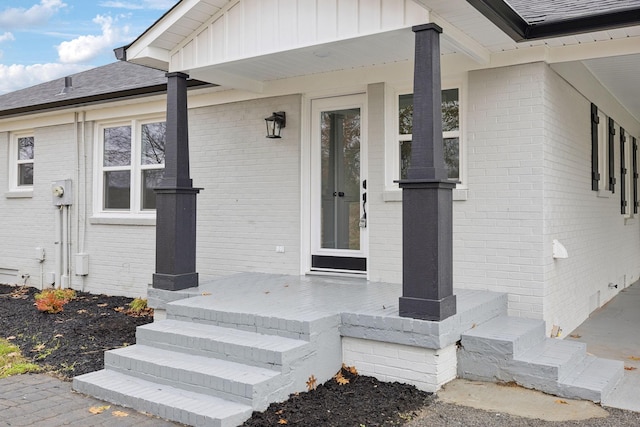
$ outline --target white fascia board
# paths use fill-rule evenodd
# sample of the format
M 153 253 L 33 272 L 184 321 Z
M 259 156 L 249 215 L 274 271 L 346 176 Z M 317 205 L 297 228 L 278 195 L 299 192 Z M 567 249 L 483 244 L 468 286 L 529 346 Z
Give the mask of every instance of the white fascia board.
M 168 50 L 155 47 L 149 46 L 141 50 L 139 54 L 134 58 L 127 57 L 127 61 L 138 64 L 143 65 L 162 70 L 168 70 L 170 58 L 169 52 Z
M 431 11 L 430 16 L 432 22 L 440 26 L 443 30 L 442 36 L 443 40 L 451 45 L 460 52 L 468 56 L 476 62 L 480 64 L 485 65 L 489 63 L 491 58 L 491 52 L 475 40 L 443 18 L 432 12 Z
M 126 50 L 127 60 L 133 60 L 133 62 L 143 56 L 146 49 L 150 47 L 164 34 L 184 16 L 191 10 L 199 4 L 201 0 L 182 0 L 176 5 L 174 9 L 159 20 L 142 35 Z
M 554 63 L 602 58 L 635 54 L 640 54 L 640 36 L 636 36 L 619 39 L 613 39 L 602 41 L 597 41 L 590 43 L 583 43 L 576 45 L 572 45 L 553 47 L 549 47 L 548 60 L 549 63 Z

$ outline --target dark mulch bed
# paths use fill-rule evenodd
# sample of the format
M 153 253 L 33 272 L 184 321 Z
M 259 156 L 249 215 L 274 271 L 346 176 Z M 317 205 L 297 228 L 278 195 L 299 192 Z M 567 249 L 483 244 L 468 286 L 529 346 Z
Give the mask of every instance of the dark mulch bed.
M 0 337 L 7 338 L 20 347 L 23 354 L 47 370 L 64 379 L 103 368 L 103 351 L 110 349 L 135 344 L 135 327 L 153 321 L 150 316 L 132 317 L 121 310 L 131 302 L 130 298 L 99 295 L 77 292 L 77 297 L 64 306 L 64 311 L 56 314 L 40 313 L 34 305 L 34 296 L 39 290 L 27 287 L 21 288 L 0 284 Z M 271 405 L 265 412 L 255 414 L 243 425 L 254 427 L 287 425 L 292 426 L 352 427 L 396 426 L 404 424 L 413 418 L 416 413 L 431 402 L 432 394 L 418 391 L 415 387 L 397 383 L 383 383 L 371 377 L 360 376 L 343 369 L 342 374 L 346 381 L 341 384 L 333 379 L 308 392 L 293 395 L 285 402 Z
M 308 392 L 293 395 L 285 402 L 272 404 L 262 413 L 254 412 L 251 418 L 244 423 L 244 427 L 257 427 L 285 425 L 290 426 L 349 427 L 400 426 L 413 419 L 417 412 L 432 401 L 432 394 L 420 391 L 409 385 L 397 383 L 383 383 L 372 377 L 353 375 L 348 369 L 342 368 L 341 375 L 348 380 L 349 384 L 339 384 L 334 378 Z
M 120 307 L 126 308 L 132 298 L 97 295 L 81 292 L 76 292 L 77 297 L 64 306 L 64 311 L 54 314 L 50 314 L 38 311 L 34 305 L 34 295 L 40 291 L 31 287 L 14 287 L 0 284 L 0 337 L 8 338 L 20 348 L 24 356 L 30 359 L 35 363 L 65 379 L 69 379 L 77 375 L 102 369 L 105 350 L 135 344 L 135 327 L 152 321 L 152 316 L 134 317 L 115 310 Z

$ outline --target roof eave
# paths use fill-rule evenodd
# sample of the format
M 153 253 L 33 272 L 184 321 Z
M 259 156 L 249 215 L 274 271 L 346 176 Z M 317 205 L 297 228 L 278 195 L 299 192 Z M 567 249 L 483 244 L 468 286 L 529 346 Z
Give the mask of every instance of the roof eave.
M 640 25 L 640 8 L 631 8 L 593 15 L 533 24 L 528 23 L 503 0 L 468 0 L 466 1 L 515 41 L 519 42 L 531 40 L 551 38 L 612 29 L 634 25 Z

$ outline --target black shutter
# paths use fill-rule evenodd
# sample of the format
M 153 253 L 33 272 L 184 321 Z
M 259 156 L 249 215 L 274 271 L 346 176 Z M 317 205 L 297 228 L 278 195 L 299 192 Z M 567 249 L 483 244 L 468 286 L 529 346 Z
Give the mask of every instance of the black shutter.
M 599 182 L 600 178 L 599 169 L 598 159 L 599 155 L 598 144 L 598 123 L 599 125 L 598 109 L 596 105 L 592 103 L 591 106 L 591 128 L 592 162 L 592 191 L 598 191 L 599 187 Z
M 620 188 L 621 196 L 621 214 L 625 214 L 627 205 L 626 194 L 626 176 L 627 172 L 625 154 L 626 137 L 624 128 L 621 127 L 620 130 L 620 170 L 621 184 Z
M 633 213 L 636 214 L 638 213 L 638 167 L 637 163 L 638 147 L 636 137 L 632 137 L 632 150 L 633 155 L 632 159 L 633 179 Z
M 615 177 L 614 152 L 614 137 L 615 133 L 614 120 L 610 117 L 608 120 L 608 130 L 609 128 L 608 137 L 608 170 L 609 190 L 613 193 L 615 193 L 615 185 L 616 181 Z

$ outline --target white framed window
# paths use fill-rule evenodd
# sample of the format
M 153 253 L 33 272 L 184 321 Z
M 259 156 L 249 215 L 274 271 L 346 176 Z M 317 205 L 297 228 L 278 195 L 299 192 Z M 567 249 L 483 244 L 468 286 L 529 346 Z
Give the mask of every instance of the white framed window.
M 160 183 L 164 170 L 166 131 L 166 122 L 162 119 L 134 120 L 97 124 L 96 174 L 94 196 L 94 212 L 100 216 L 155 216 L 156 198 L 154 189 Z
M 393 106 L 393 131 L 387 133 L 388 146 L 386 151 L 388 159 L 387 166 L 387 189 L 391 190 L 399 188 L 393 181 L 406 178 L 406 174 L 410 165 L 413 119 L 413 95 L 410 90 L 405 91 L 396 91 L 391 102 Z M 448 86 L 442 90 L 442 122 L 445 164 L 447 168 L 449 179 L 457 182 L 459 188 L 465 185 L 463 162 L 464 153 L 463 146 L 462 85 Z
M 35 139 L 32 133 L 18 133 L 12 135 L 10 146 L 10 163 L 9 167 L 10 177 L 9 181 L 10 191 L 19 192 L 29 192 L 33 191 L 34 177 L 35 145 Z

